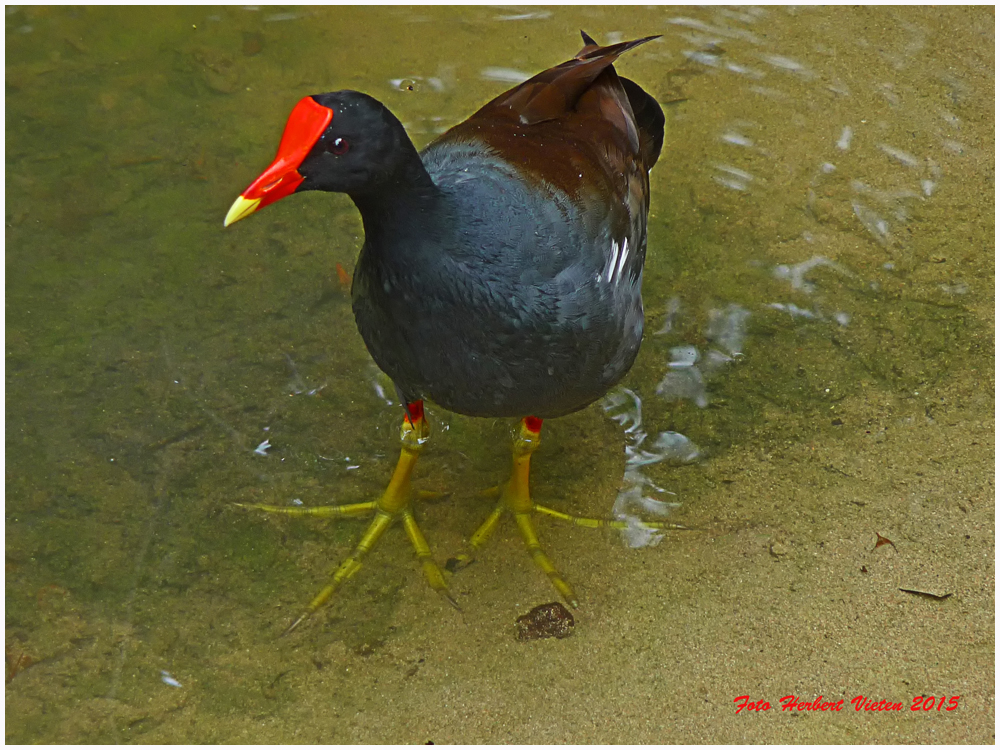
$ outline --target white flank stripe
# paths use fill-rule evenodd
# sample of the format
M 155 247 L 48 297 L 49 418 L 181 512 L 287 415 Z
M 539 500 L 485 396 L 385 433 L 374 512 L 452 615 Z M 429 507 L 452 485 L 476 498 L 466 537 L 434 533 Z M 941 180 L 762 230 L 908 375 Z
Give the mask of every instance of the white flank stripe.
M 623 268 L 629 255 L 629 248 L 627 236 L 623 241 L 622 246 L 622 251 L 618 262 L 616 274 L 619 278 L 621 276 Z
M 611 253 L 606 271 L 606 276 L 605 281 L 610 282 L 615 270 L 619 257 L 620 247 L 617 241 L 612 240 Z

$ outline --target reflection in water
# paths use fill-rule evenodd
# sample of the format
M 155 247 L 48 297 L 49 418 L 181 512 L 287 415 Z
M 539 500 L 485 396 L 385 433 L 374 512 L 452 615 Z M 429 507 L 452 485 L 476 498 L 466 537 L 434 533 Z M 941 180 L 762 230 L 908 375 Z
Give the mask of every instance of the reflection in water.
M 631 548 L 654 546 L 663 538 L 663 532 L 645 524 L 641 518 L 664 519 L 676 505 L 644 495 L 648 488 L 660 493 L 667 492 L 651 481 L 642 471 L 643 467 L 669 459 L 692 461 L 698 457 L 697 449 L 683 436 L 676 433 L 662 433 L 655 442 L 653 452 L 642 448 L 648 434 L 643 430 L 641 398 L 629 388 L 619 388 L 604 398 L 602 406 L 611 419 L 624 427 L 626 464 L 622 484 L 612 509 L 613 519 L 626 522 L 627 526 L 621 530 L 624 542 Z M 679 440 L 670 440 L 675 434 Z
M 6 8 L 6 551 L 7 740 L 13 742 L 774 742 L 993 741 L 993 587 L 994 17 L 990 8 L 606 8 Z M 665 516 L 696 531 L 668 535 L 655 549 L 624 550 L 581 529 L 539 529 L 584 599 L 571 638 L 516 643 L 513 618 L 550 596 L 513 537 L 496 539 L 480 561 L 452 579 L 464 612 L 454 616 L 429 599 L 403 545 L 390 545 L 335 610 L 293 640 L 274 636 L 359 531 L 347 524 L 259 519 L 230 511 L 232 502 L 316 505 L 371 500 L 391 471 L 400 408 L 359 341 L 342 280 L 355 261 L 362 230 L 351 206 L 328 196 L 308 196 L 267 219 L 222 236 L 219 217 L 277 137 L 291 103 L 308 93 L 355 87 L 387 102 L 422 146 L 522 76 L 575 53 L 580 27 L 606 43 L 659 32 L 663 37 L 620 65 L 621 74 L 649 82 L 671 117 L 662 170 L 655 170 L 645 289 L 647 334 L 635 368 L 605 404 L 553 422 L 537 458 L 536 492 L 562 511 L 629 520 L 628 545 L 652 545 L 658 536 L 640 522 Z M 438 555 L 459 551 L 486 507 L 478 492 L 506 475 L 505 426 L 436 412 L 418 488 L 451 495 L 419 506 Z M 794 690 L 908 700 L 919 691 L 962 695 L 962 723 L 941 713 L 863 722 L 853 715 L 748 722 L 730 711 L 735 695 L 775 700 Z M 900 600 L 898 588 L 955 592 L 946 602 Z M 872 551 L 876 531 L 896 541 Z
M 746 327 L 750 312 L 739 305 L 731 303 L 724 309 L 711 308 L 708 314 L 708 321 L 703 337 L 716 347 L 707 350 L 703 356 L 696 346 L 686 345 L 671 347 L 667 373 L 656 387 L 656 393 L 669 401 L 689 400 L 703 410 L 709 403 L 709 395 L 706 386 L 707 380 L 717 375 L 726 367 L 742 355 L 746 333 Z M 675 315 L 680 309 L 668 305 L 668 314 Z M 662 329 L 658 333 L 666 332 Z

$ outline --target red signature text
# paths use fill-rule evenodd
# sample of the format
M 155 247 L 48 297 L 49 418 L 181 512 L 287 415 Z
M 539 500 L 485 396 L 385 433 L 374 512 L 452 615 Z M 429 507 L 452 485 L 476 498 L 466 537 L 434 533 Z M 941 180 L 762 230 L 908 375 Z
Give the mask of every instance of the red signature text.
M 740 713 L 742 710 L 755 711 L 770 710 L 770 704 L 763 699 L 753 703 L 749 702 L 749 695 L 742 695 L 733 700 L 737 705 L 736 714 Z
M 796 695 L 788 695 L 781 698 L 782 711 L 839 711 L 843 708 L 844 698 L 837 701 L 824 701 L 822 694 L 812 701 L 802 700 L 798 700 Z
M 943 706 L 945 711 L 954 711 L 958 706 L 960 696 L 941 696 L 939 700 L 937 696 L 916 696 L 913 701 L 910 707 L 910 711 L 929 711 L 934 710 L 941 711 Z M 947 698 L 947 705 L 944 704 Z
M 790 694 L 779 699 L 782 711 L 792 711 L 839 712 L 844 708 L 845 698 L 835 701 L 827 700 L 821 695 L 811 700 Z M 920 696 L 913 697 L 910 707 L 911 711 L 942 711 L 950 712 L 956 710 L 959 704 L 960 696 Z M 876 700 L 863 695 L 857 695 L 848 702 L 858 712 L 894 712 L 903 710 L 903 703 L 889 700 Z M 737 714 L 744 710 L 754 712 L 769 711 L 772 705 L 764 699 L 751 701 L 749 695 L 742 695 L 734 699 Z
M 856 711 L 898 711 L 902 710 L 902 702 L 893 702 L 885 700 L 876 701 L 868 698 L 862 695 L 858 695 L 850 701 Z

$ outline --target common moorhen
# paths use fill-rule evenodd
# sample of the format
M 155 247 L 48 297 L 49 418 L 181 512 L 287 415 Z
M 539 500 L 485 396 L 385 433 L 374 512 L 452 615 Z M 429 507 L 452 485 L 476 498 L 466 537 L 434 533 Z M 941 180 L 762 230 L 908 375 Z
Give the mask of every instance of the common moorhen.
M 236 200 L 225 219 L 226 226 L 292 193 L 314 190 L 347 193 L 362 215 L 365 237 L 352 284 L 353 309 L 359 330 L 375 362 L 394 382 L 406 410 L 401 429 L 402 452 L 388 488 L 378 501 L 307 509 L 249 506 L 274 512 L 334 516 L 375 515 L 363 538 L 289 631 L 324 604 L 342 582 L 359 570 L 363 558 L 395 518 L 401 519 L 431 586 L 455 604 L 410 509 L 409 491 L 412 468 L 429 435 L 422 399 L 470 416 L 523 418 L 514 440 L 513 474 L 502 489 L 500 504 L 470 540 L 470 553 L 458 559 L 463 564 L 483 545 L 505 511 L 512 512 L 530 553 L 568 603 L 576 607 L 576 596 L 541 549 L 531 515 L 534 510 L 593 527 L 604 522 L 573 517 L 532 503 L 528 481 L 530 456 L 538 446 L 542 420 L 578 411 L 601 397 L 625 375 L 636 357 L 643 331 L 642 280 L 649 201 L 649 172 L 660 154 L 665 120 L 659 104 L 637 84 L 616 74 L 612 64 L 623 53 L 657 37 L 600 46 L 584 33 L 584 47 L 575 57 L 502 94 L 418 153 L 398 119 L 381 103 L 362 92 L 341 91 L 304 97 L 291 111 L 274 161 Z

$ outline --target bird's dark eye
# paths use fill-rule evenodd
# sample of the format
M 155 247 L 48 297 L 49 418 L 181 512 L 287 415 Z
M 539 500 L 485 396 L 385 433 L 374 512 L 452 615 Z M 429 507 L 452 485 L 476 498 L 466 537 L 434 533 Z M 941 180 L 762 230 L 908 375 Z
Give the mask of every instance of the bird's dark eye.
M 336 137 L 326 145 L 328 152 L 338 156 L 346 154 L 349 149 L 349 143 L 347 139 L 342 137 Z

